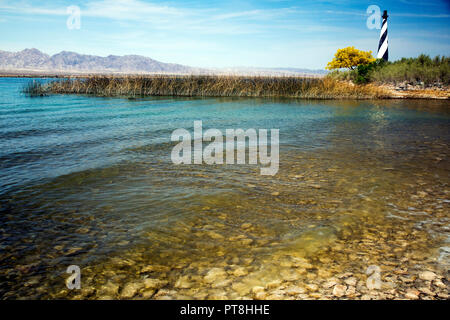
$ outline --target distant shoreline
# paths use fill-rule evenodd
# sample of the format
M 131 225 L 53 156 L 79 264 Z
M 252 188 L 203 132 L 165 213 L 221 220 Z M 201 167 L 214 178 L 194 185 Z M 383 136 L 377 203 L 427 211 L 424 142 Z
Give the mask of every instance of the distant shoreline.
M 376 84 L 358 85 L 348 81 L 341 81 L 321 76 L 259 76 L 225 75 L 150 74 L 85 74 L 39 73 L 20 74 L 16 73 L 0 73 L 0 77 L 7 78 L 19 77 L 24 78 L 58 78 L 48 84 L 30 83 L 25 92 L 32 96 L 56 94 L 87 94 L 99 96 L 126 96 L 130 97 L 149 96 L 178 96 L 201 97 L 268 97 L 314 99 L 436 99 L 444 100 L 450 99 L 450 91 L 448 87 L 442 88 L 425 88 L 414 86 L 398 86 L 390 84 Z
M 52 72 L 10 72 L 0 71 L 0 78 L 81 78 L 100 77 L 98 76 L 107 77 L 132 77 L 145 76 L 168 75 L 175 75 L 184 76 L 190 74 L 182 74 L 160 73 L 153 73 L 155 74 L 147 73 L 143 74 L 129 73 L 74 73 Z
M 280 73 L 269 74 L 263 73 L 260 74 L 256 73 L 251 73 L 247 74 L 243 73 L 222 72 L 186 73 L 165 73 L 161 72 L 149 73 L 80 73 L 50 72 L 14 72 L 0 71 L 0 78 L 79 78 L 102 77 L 114 77 L 118 78 L 129 77 L 144 77 L 167 76 L 224 76 L 247 77 L 281 77 L 304 78 L 322 78 L 326 75 L 309 73 L 301 74 L 296 74 L 288 73 L 284 74 Z

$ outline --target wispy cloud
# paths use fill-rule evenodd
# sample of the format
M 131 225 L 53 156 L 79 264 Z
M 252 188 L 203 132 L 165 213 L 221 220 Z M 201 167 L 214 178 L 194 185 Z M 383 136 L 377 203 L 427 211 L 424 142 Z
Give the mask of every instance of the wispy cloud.
M 192 10 L 182 9 L 165 5 L 161 5 L 135 0 L 103 0 L 101 1 L 91 1 L 86 4 L 83 9 L 83 15 L 94 17 L 109 18 L 119 20 L 125 19 L 126 20 L 142 20 L 146 21 L 158 17 L 185 17 L 191 15 L 194 11 Z
M 405 5 L 423 6 L 428 6 L 435 7 L 440 5 L 440 3 L 439 2 L 431 1 L 433 0 L 427 1 L 421 1 L 403 0 L 398 0 L 402 3 L 407 4 Z
M 0 0 L 0 19 L 7 20 L 9 31 L 2 33 L 2 49 L 37 46 L 44 51 L 72 50 L 95 54 L 126 54 L 133 53 L 147 55 L 160 60 L 202 66 L 247 65 L 305 67 L 323 67 L 336 48 L 352 45 L 365 50 L 376 50 L 379 35 L 377 30 L 368 30 L 366 26 L 367 5 L 355 0 L 305 0 L 300 3 L 290 0 L 242 1 L 235 7 L 224 1 L 160 0 Z M 390 38 L 392 45 L 391 56 L 396 57 L 409 54 L 412 48 L 399 46 L 400 41 L 396 42 L 395 36 L 399 35 L 414 42 L 422 35 L 430 34 L 427 45 L 435 47 L 419 47 L 426 52 L 445 50 L 439 54 L 449 54 L 447 42 L 449 12 L 443 1 L 433 0 L 429 6 L 425 0 L 403 0 L 390 3 Z M 68 5 L 77 5 L 81 8 L 82 26 L 80 30 L 70 31 L 66 28 L 67 9 Z
M 156 19 L 173 18 L 194 18 L 203 21 L 207 18 L 212 21 L 217 20 L 226 20 L 238 18 L 255 19 L 265 19 L 269 18 L 280 17 L 290 13 L 301 12 L 292 8 L 272 9 L 262 9 L 243 11 L 235 11 L 224 13 L 218 13 L 218 9 L 196 9 L 177 7 L 146 2 L 139 0 L 94 0 L 80 4 L 83 16 L 90 17 L 105 18 L 117 20 L 126 20 L 147 21 Z M 67 15 L 66 7 L 55 7 L 54 5 L 44 4 L 37 6 L 24 2 L 19 3 L 8 1 L 2 1 L 0 4 L 0 10 L 23 14 L 46 15 Z
M 391 14 L 391 16 L 402 17 L 421 18 L 430 18 L 435 19 L 450 18 L 450 14 L 429 14 L 411 13 L 393 13 L 395 14 Z
M 159 5 L 138 0 L 101 0 L 86 2 L 80 5 L 83 16 L 91 17 L 106 18 L 118 20 L 147 20 L 156 16 L 186 16 L 190 11 L 172 7 Z M 0 10 L 21 14 L 46 15 L 67 15 L 67 7 L 65 6 L 50 4 L 40 4 L 38 6 L 25 2 L 20 3 L 8 1 L 2 1 L 0 4 Z
M 299 11 L 290 8 L 272 9 L 263 9 L 244 11 L 235 11 L 223 13 L 220 10 L 212 8 L 206 9 L 195 9 L 156 4 L 139 0 L 94 0 L 80 5 L 82 17 L 93 18 L 108 19 L 118 21 L 132 21 L 140 23 L 147 23 L 156 29 L 165 30 L 175 30 L 184 31 L 189 30 L 204 34 L 246 34 L 259 32 L 259 27 L 247 27 L 250 21 L 272 21 L 278 18 L 282 18 L 290 14 L 299 13 Z M 0 3 L 0 10 L 22 15 L 67 16 L 66 7 L 56 7 L 50 4 L 40 4 L 36 6 L 29 3 L 23 2 L 19 4 L 8 1 L 4 1 Z M 236 19 L 246 20 L 239 25 L 234 24 Z

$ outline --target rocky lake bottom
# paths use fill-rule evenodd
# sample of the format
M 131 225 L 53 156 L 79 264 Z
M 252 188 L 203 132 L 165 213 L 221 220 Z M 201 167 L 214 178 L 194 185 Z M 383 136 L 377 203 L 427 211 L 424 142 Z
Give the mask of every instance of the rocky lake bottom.
M 0 299 L 380 299 L 448 299 L 450 278 L 449 195 L 449 110 L 447 101 L 340 101 L 281 101 L 258 99 L 221 99 L 155 98 L 130 100 L 75 96 L 55 96 L 31 99 L 19 94 L 23 80 L 0 79 L 0 158 Z M 170 135 L 177 127 L 192 130 L 193 120 L 202 120 L 206 128 L 280 128 L 280 167 L 276 176 L 261 176 L 259 165 L 172 165 Z M 81 289 L 69 290 L 65 285 L 68 265 L 79 265 L 81 272 Z

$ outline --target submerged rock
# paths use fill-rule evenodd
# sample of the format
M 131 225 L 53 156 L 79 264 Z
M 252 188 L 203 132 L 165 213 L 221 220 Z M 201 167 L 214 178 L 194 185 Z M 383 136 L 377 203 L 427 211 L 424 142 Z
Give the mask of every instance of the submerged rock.
M 238 277 L 240 276 L 244 276 L 248 274 L 248 270 L 246 268 L 242 267 L 239 267 L 233 271 L 233 275 Z
M 179 288 L 186 289 L 191 288 L 193 284 L 191 282 L 189 278 L 189 276 L 181 276 L 175 283 L 175 288 Z
M 144 285 L 143 283 L 139 282 L 135 282 L 131 283 L 128 283 L 122 290 L 120 297 L 123 299 L 128 299 L 133 298 Z
M 304 288 L 297 286 L 292 286 L 285 289 L 286 294 L 293 296 L 299 295 L 300 294 L 304 294 L 306 292 L 305 288 Z
M 423 280 L 430 281 L 434 280 L 437 276 L 434 272 L 428 271 L 424 271 L 419 274 L 419 278 Z
M 405 294 L 405 296 L 407 299 L 411 299 L 415 300 L 420 298 L 419 297 L 420 291 L 419 291 L 415 289 L 408 289 Z
M 268 295 L 267 294 L 266 292 L 256 292 L 258 293 L 254 293 L 253 298 L 256 300 L 266 300 Z
M 149 299 L 153 297 L 156 291 L 157 290 L 149 289 L 151 290 L 146 290 L 142 293 L 142 297 L 145 299 Z
M 102 296 L 114 296 L 118 294 L 119 290 L 119 285 L 110 281 L 104 285 L 99 288 L 99 294 Z
M 231 283 L 231 279 L 223 279 L 225 280 L 221 280 L 217 282 L 212 283 L 211 287 L 214 288 L 221 288 L 229 286 Z
M 251 288 L 248 284 L 241 282 L 237 282 L 232 284 L 232 289 L 238 293 L 241 297 L 246 295 L 250 292 Z
M 155 279 L 151 278 L 146 278 L 148 279 L 144 279 L 143 283 L 145 288 L 148 289 L 159 289 L 165 286 L 168 282 L 164 280 Z
M 159 272 L 167 272 L 171 270 L 171 268 L 167 266 L 159 265 L 150 265 L 146 266 L 141 269 L 141 273 Z
M 306 286 L 305 286 L 308 291 L 313 292 L 317 291 L 319 289 L 318 285 L 310 283 L 311 284 L 306 284 Z
M 347 285 L 352 286 L 356 286 L 357 282 L 357 279 L 355 277 L 351 277 L 344 280 L 344 281 Z
M 244 223 L 241 225 L 241 229 L 248 229 L 252 227 L 252 224 L 250 223 Z
M 264 292 L 265 290 L 265 288 L 261 286 L 256 286 L 252 288 L 251 291 L 254 294 L 261 292 Z
M 269 289 L 271 289 L 279 287 L 281 284 L 281 280 L 274 280 L 266 284 L 266 288 Z
M 345 295 L 346 294 L 347 286 L 338 284 L 339 285 L 335 285 L 333 289 L 333 295 L 337 297 L 341 297 Z
M 224 279 L 227 275 L 226 271 L 222 268 L 214 268 L 210 269 L 203 279 L 207 283 L 211 283 L 217 281 L 219 280 L 217 279 Z

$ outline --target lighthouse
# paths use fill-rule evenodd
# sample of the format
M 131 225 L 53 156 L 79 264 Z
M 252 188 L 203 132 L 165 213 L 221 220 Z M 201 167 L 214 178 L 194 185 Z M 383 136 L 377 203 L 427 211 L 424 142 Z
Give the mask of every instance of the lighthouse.
M 379 41 L 377 58 L 382 59 L 383 59 L 388 62 L 388 38 L 387 21 L 388 15 L 386 10 L 385 9 L 382 18 L 383 18 Z

